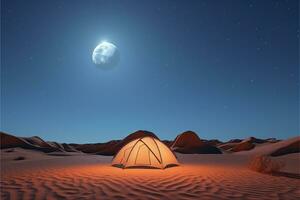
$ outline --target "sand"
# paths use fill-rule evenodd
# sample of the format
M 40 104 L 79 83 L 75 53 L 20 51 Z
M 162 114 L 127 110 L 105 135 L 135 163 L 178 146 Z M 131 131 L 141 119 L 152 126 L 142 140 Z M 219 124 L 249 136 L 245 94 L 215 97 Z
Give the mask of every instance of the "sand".
M 300 142 L 300 136 L 295 137 L 285 140 L 274 143 L 270 143 L 256 144 L 256 147 L 248 151 L 241 151 L 236 153 L 236 154 L 245 155 L 259 155 L 257 154 L 264 155 L 273 155 L 271 154 L 281 149 L 289 149 L 289 146 L 294 143 Z M 299 150 L 298 151 L 299 153 Z
M 189 155 L 177 154 L 180 166 L 163 170 L 157 169 L 121 169 L 110 166 L 111 157 L 95 155 L 79 154 L 72 154 L 72 156 L 52 156 L 30 150 L 17 149 L 13 152 L 3 152 L 6 150 L 1 150 L 1 199 L 110 199 L 151 199 L 155 200 L 168 199 L 243 199 L 267 199 L 265 200 L 287 199 L 291 200 L 300 198 L 300 180 L 292 178 L 272 176 L 252 171 L 247 168 L 248 157 L 244 155 L 223 154 L 215 155 Z M 299 154 L 291 154 L 285 157 L 276 159 L 293 159 L 299 162 Z M 14 157 L 22 154 L 26 160 L 13 160 Z

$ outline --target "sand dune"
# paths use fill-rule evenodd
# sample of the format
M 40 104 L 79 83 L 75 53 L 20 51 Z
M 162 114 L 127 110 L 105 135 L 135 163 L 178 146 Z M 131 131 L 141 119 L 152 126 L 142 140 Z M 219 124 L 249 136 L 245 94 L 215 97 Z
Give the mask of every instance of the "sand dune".
M 117 140 L 114 140 L 104 143 L 85 144 L 70 144 L 70 146 L 71 146 L 77 150 L 86 153 L 100 154 L 107 155 L 113 155 L 116 153 L 115 146 L 121 141 Z
M 216 139 L 209 140 L 205 140 L 203 139 L 200 141 L 204 141 L 202 142 L 209 144 L 213 146 L 215 146 L 223 144 L 224 143 Z
M 237 145 L 238 143 L 229 142 L 227 143 L 217 145 L 218 148 L 224 150 L 224 151 L 228 151 Z
M 232 139 L 227 142 L 228 143 L 238 143 L 243 141 L 240 139 Z
M 200 154 L 221 154 L 222 152 L 216 147 L 210 144 L 200 140 L 200 139 L 196 133 L 192 131 L 187 131 L 183 133 L 179 135 L 178 135 L 174 141 L 171 146 L 171 149 L 176 152 L 188 154 L 195 154 L 193 153 Z
M 53 146 L 46 142 L 44 140 L 37 136 L 32 136 L 34 137 L 29 137 L 27 138 L 23 137 L 22 139 L 26 141 L 32 145 L 42 147 L 49 148 L 53 148 Z
M 62 157 L 56 157 L 44 160 L 41 164 L 40 160 L 24 161 L 10 161 L 2 164 L 1 195 L 1 199 L 104 199 L 150 199 L 154 200 L 169 199 L 187 200 L 188 199 L 219 199 L 223 200 L 240 199 L 266 199 L 264 200 L 284 199 L 295 200 L 300 198 L 300 180 L 282 177 L 275 177 L 251 171 L 244 167 L 245 161 L 244 156 L 232 155 L 188 155 L 178 154 L 178 158 L 181 166 L 163 170 L 151 169 L 131 169 L 125 170 L 109 166 L 111 157 L 106 157 L 93 155 Z
M 260 139 L 254 137 L 250 137 L 245 139 L 241 142 L 249 142 L 253 144 L 253 143 L 260 144 L 268 142 L 268 140 Z
M 59 151 L 63 151 L 63 150 L 51 145 L 44 141 L 40 138 L 36 136 L 35 137 L 25 138 L 18 137 L 2 132 L 0 132 L 1 144 L 1 149 L 9 148 L 20 147 L 26 149 L 32 149 L 48 153 L 49 152 Z
M 153 137 L 158 138 L 154 133 L 147 131 L 140 130 L 133 133 L 128 135 L 128 136 L 121 140 L 112 140 L 108 142 L 102 143 L 80 144 L 70 144 L 54 142 L 47 142 L 37 136 L 29 137 L 20 137 L 14 136 L 0 131 L 1 141 L 1 148 L 5 149 L 6 148 L 14 148 L 19 147 L 27 149 L 33 149 L 47 153 L 60 151 L 63 152 L 77 152 L 81 151 L 81 152 L 101 155 L 112 156 L 116 154 L 124 145 L 133 140 L 142 137 L 149 136 Z M 173 142 L 166 140 L 163 142 L 169 146 Z
M 280 147 L 273 152 L 272 151 L 271 156 L 279 156 L 293 153 L 297 153 L 300 152 L 300 137 L 299 137 L 293 141 L 291 141 L 288 143 L 284 145 L 281 146 L 283 147 Z
M 250 137 L 243 140 L 237 139 L 235 139 L 231 140 L 225 143 L 219 144 L 217 144 L 217 147 L 227 152 L 235 152 L 248 151 L 265 144 L 272 144 L 281 141 L 274 138 L 263 139 L 259 139 L 254 137 Z M 296 145 L 294 145 L 294 149 L 293 152 L 297 152 L 296 148 L 297 149 Z
M 275 156 L 284 155 L 292 153 L 296 153 L 300 152 L 300 136 L 296 137 L 274 143 L 265 143 L 260 146 L 256 146 L 256 147 L 249 151 L 244 151 L 238 152 L 235 154 L 246 155 L 259 155 L 257 154 L 264 155 L 268 155 Z
M 230 151 L 234 152 L 245 151 L 253 149 L 255 146 L 256 145 L 249 141 L 242 141 L 242 142 L 237 144 L 230 149 Z
M 57 142 L 47 142 L 37 136 L 29 137 L 19 137 L 15 136 L 2 132 L 0 132 L 1 142 L 1 149 L 12 148 L 18 148 L 31 149 L 39 151 L 46 153 L 55 152 L 79 152 L 75 148 L 65 143 L 61 144 Z
M 259 139 L 254 137 L 250 137 L 243 140 L 238 139 L 230 140 L 229 142 L 223 143 L 218 140 L 201 140 L 195 132 L 191 131 L 186 131 L 176 137 L 174 141 L 163 140 L 164 143 L 176 152 L 188 154 L 219 154 L 223 152 L 228 153 L 249 152 L 249 154 L 256 154 L 262 152 L 266 155 L 277 156 L 292 153 L 300 152 L 300 139 L 285 140 L 281 141 L 274 138 L 264 139 Z M 31 137 L 17 137 L 0 131 L 1 141 L 1 149 L 19 147 L 27 149 L 33 149 L 47 153 L 52 152 L 81 152 L 101 155 L 112 156 L 116 154 L 125 144 L 139 137 L 150 136 L 158 138 L 154 133 L 140 130 L 130 134 L 122 140 L 113 140 L 105 143 L 83 144 L 71 144 L 52 142 L 47 142 L 37 136 Z
M 64 143 L 62 143 L 62 145 L 65 151 L 70 152 L 78 152 L 78 150 L 77 150 L 72 146 L 68 144 Z
M 78 150 L 87 153 L 91 153 L 101 155 L 113 156 L 114 155 L 125 145 L 129 142 L 138 138 L 142 137 L 149 136 L 153 137 L 158 138 L 154 133 L 147 131 L 146 131 L 141 130 L 137 131 L 128 135 L 128 136 L 121 140 L 113 140 L 105 143 L 85 144 L 69 144 Z
M 16 147 L 29 148 L 33 148 L 31 147 L 32 145 L 25 140 L 22 139 L 5 133 L 1 132 L 0 133 L 1 149 L 8 148 Z

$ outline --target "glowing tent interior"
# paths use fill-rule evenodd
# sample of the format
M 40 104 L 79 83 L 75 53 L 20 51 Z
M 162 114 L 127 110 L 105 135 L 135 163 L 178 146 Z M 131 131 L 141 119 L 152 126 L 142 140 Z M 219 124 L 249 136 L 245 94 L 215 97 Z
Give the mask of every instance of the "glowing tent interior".
M 152 137 L 145 137 L 139 138 L 130 142 L 123 147 L 115 156 L 112 162 L 112 165 L 117 167 L 124 168 L 155 168 L 162 169 L 173 166 L 177 166 L 178 162 L 175 156 L 171 150 L 164 144 L 157 139 Z

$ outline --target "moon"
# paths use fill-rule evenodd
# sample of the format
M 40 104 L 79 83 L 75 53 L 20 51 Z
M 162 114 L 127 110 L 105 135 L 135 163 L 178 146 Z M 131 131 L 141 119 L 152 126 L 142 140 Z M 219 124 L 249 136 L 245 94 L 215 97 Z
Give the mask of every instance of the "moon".
M 119 53 L 118 49 L 115 44 L 108 42 L 104 41 L 97 45 L 93 52 L 92 57 L 93 63 L 98 66 L 104 68 L 111 68 L 117 65 L 119 61 Z

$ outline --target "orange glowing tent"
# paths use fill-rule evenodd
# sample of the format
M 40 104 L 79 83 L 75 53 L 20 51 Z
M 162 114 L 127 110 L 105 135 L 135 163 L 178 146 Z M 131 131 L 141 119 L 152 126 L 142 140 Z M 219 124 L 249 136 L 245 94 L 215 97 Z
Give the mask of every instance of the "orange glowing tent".
M 178 165 L 178 161 L 172 151 L 164 144 L 156 138 L 146 136 L 146 137 L 139 138 L 130 142 L 123 147 L 114 157 L 112 162 L 112 166 L 124 168 L 156 168 L 163 169 L 169 167 Z

